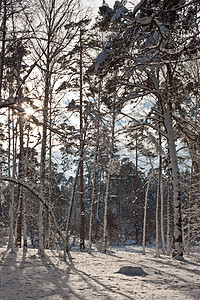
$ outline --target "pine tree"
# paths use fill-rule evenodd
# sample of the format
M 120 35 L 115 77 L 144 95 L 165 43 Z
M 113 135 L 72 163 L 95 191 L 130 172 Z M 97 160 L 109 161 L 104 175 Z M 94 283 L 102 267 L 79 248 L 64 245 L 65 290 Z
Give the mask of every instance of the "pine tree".
M 189 37 L 186 42 L 179 28 L 184 25 L 186 21 L 184 13 L 188 15 L 190 10 L 193 10 L 194 24 L 196 21 L 195 17 L 198 10 L 197 3 L 185 5 L 183 11 L 180 3 L 175 7 L 173 1 L 167 4 L 159 1 L 158 7 L 155 6 L 155 1 L 141 1 L 135 8 L 132 13 L 127 10 L 120 1 L 116 3 L 113 10 L 104 4 L 100 10 L 103 17 L 100 23 L 104 28 L 108 27 L 110 31 L 115 31 L 111 38 L 97 58 L 93 66 L 94 73 L 101 73 L 105 76 L 112 72 L 117 68 L 121 73 L 118 79 L 121 85 L 120 95 L 118 97 L 119 102 L 127 102 L 133 98 L 136 102 L 150 95 L 159 105 L 159 110 L 153 106 L 147 118 L 148 122 L 145 124 L 159 131 L 150 121 L 150 119 L 157 119 L 161 117 L 165 128 L 161 133 L 167 138 L 169 151 L 171 174 L 172 172 L 174 229 L 173 238 L 173 257 L 181 257 L 183 253 L 181 217 L 180 182 L 179 172 L 175 141 L 175 133 L 173 128 L 174 112 L 174 105 L 176 101 L 176 92 L 174 88 L 175 81 L 173 61 L 179 62 L 188 52 L 192 53 L 194 49 L 193 38 L 196 34 L 195 29 L 189 32 Z M 165 79 L 166 85 L 164 85 L 163 76 Z M 124 22 L 127 18 L 130 22 Z M 187 31 L 188 27 L 183 27 Z M 195 43 L 199 42 L 195 38 Z M 177 8 L 172 11 L 173 7 Z

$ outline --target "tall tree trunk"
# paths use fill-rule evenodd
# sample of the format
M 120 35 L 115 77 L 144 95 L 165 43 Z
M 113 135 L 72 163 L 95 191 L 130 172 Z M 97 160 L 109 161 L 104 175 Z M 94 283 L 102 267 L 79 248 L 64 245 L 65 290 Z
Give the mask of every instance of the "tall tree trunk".
M 99 170 L 98 183 L 98 188 L 97 199 L 96 214 L 96 223 L 100 222 L 99 221 L 99 211 L 100 207 L 101 191 L 101 184 L 102 170 Z
M 27 216 L 26 199 L 26 190 L 24 190 L 23 197 L 23 251 L 26 252 L 27 250 L 28 245 L 27 236 Z M 28 153 L 29 145 L 30 133 L 30 129 L 28 129 L 27 136 L 26 150 L 24 158 L 24 177 L 26 177 L 28 172 Z
M 177 158 L 177 154 L 175 144 L 175 139 L 173 129 L 171 112 L 169 110 L 165 110 L 163 115 L 164 117 L 164 122 L 167 134 L 170 161 L 170 165 L 172 174 L 172 180 L 173 202 L 173 220 L 174 224 L 173 229 L 173 246 L 172 257 L 174 258 L 178 258 L 183 256 L 183 251 L 182 230 L 181 208 L 180 187 L 180 182 L 178 165 Z
M 166 64 L 167 69 L 168 85 L 168 102 L 165 108 L 162 102 L 161 105 L 163 111 L 164 123 L 167 135 L 170 162 L 170 166 L 172 178 L 172 183 L 173 205 L 173 245 L 172 258 L 179 258 L 183 256 L 183 250 L 182 227 L 181 205 L 180 190 L 180 180 L 176 148 L 175 143 L 175 139 L 172 120 L 172 111 L 173 111 L 171 98 L 173 95 L 173 73 L 170 64 Z
M 9 183 L 10 191 L 10 205 L 9 210 L 10 228 L 10 232 L 8 245 L 8 249 L 11 248 L 11 251 L 14 251 L 14 185 L 13 183 Z M 13 120 L 11 120 L 11 112 L 9 107 L 8 110 L 8 176 L 11 177 L 11 121 L 13 125 L 13 138 L 12 136 L 13 142 L 13 178 L 15 175 L 15 168 L 16 170 L 15 164 L 16 166 L 15 157 L 15 152 L 14 145 L 15 147 L 14 136 L 14 127 Z
M 79 161 L 76 172 L 73 182 L 72 189 L 72 191 L 68 213 L 66 225 L 65 236 L 64 254 L 64 258 L 66 261 L 66 257 L 68 254 L 68 258 L 71 259 L 71 257 L 69 249 L 69 236 L 70 224 L 72 212 L 74 202 L 76 187 L 78 179 L 78 176 L 80 168 L 80 161 Z
M 135 158 L 135 197 L 137 202 L 138 200 L 138 137 L 136 132 L 135 138 L 136 142 L 135 153 L 136 157 Z M 138 213 L 136 213 L 135 216 L 136 220 L 135 221 L 135 228 L 136 236 L 135 234 L 136 240 L 136 244 L 140 243 L 139 242 L 138 238 L 139 230 L 138 217 Z
M 157 184 L 157 188 L 156 205 L 156 247 L 155 256 L 158 257 L 160 256 L 159 249 L 159 211 L 160 189 L 160 172 L 159 170 Z
M 18 207 L 16 225 L 16 236 L 15 243 L 16 247 L 21 247 L 22 245 L 22 227 L 23 213 L 23 209 L 24 189 L 23 188 L 20 184 L 18 187 Z M 23 117 L 21 112 L 20 112 L 18 120 L 19 128 L 19 148 L 20 146 L 19 153 L 19 160 L 18 175 L 18 179 L 21 180 L 24 178 L 24 122 Z M 17 84 L 19 92 L 18 95 L 18 104 L 21 109 L 22 107 L 22 91 L 20 87 L 21 85 L 20 74 L 22 66 L 22 59 L 20 55 L 18 58 L 18 53 L 16 48 L 17 66 Z
M 41 152 L 40 173 L 40 189 L 42 197 L 44 197 L 45 179 L 46 156 L 47 140 L 47 132 L 48 112 L 49 93 L 50 87 L 50 80 L 49 65 L 48 63 L 45 79 L 45 94 L 43 110 L 43 121 L 42 142 Z M 40 200 L 39 207 L 39 246 L 38 253 L 42 255 L 44 255 L 44 206 L 42 202 Z
M 188 203 L 189 201 L 188 207 L 189 205 L 188 210 L 188 222 L 187 227 L 188 231 L 187 244 L 187 255 L 190 255 L 191 249 L 191 200 L 192 188 L 192 184 L 193 170 L 193 166 L 191 166 L 190 183 L 189 188 Z
M 83 131 L 83 66 L 82 47 L 82 29 L 80 29 L 80 65 L 79 63 L 80 71 L 80 196 L 81 216 L 80 235 L 80 251 L 84 250 L 85 246 L 85 236 L 84 238 L 85 232 L 85 217 L 84 198 L 84 187 L 83 168 L 83 158 L 84 150 Z
M 40 173 L 40 189 L 42 197 L 44 197 L 45 181 L 46 156 L 47 142 L 47 134 L 48 114 L 49 102 L 51 90 L 51 77 L 50 64 L 51 62 L 50 51 L 52 36 L 52 18 L 53 10 L 55 6 L 55 1 L 51 2 L 51 7 L 49 13 L 47 30 L 48 28 L 47 39 L 46 57 L 45 76 L 45 90 L 43 108 L 43 119 L 42 142 L 41 150 Z M 42 255 L 43 257 L 44 253 L 44 206 L 42 202 L 40 200 L 39 207 L 39 246 L 38 253 Z
M 161 233 L 162 249 L 162 253 L 165 254 L 165 243 L 164 226 L 164 202 L 163 191 L 162 174 L 162 153 L 161 155 L 162 147 L 161 134 L 159 131 L 159 146 L 160 150 L 159 157 L 159 173 L 160 195 L 161 204 L 160 205 L 160 213 L 161 221 L 160 219 L 161 225 Z
M 3 21 L 1 26 L 2 34 L 2 39 L 1 52 L 0 59 L 1 57 L 0 66 L 0 100 L 2 96 L 2 91 L 3 77 L 4 65 L 5 59 L 5 55 L 6 37 L 6 32 L 7 14 L 7 0 L 3 0 L 3 9 L 4 7 L 3 14 Z M 2 0 L 1 2 L 0 4 L 2 4 Z M 0 8 L 1 10 L 1 6 Z
M 18 207 L 17 212 L 16 227 L 15 246 L 21 248 L 22 232 L 22 225 L 23 207 L 23 188 L 22 186 L 18 186 Z M 23 133 L 22 124 L 20 124 L 20 144 L 19 163 L 19 170 L 18 179 L 22 180 L 23 176 Z
M 52 195 L 53 191 L 52 180 L 52 133 L 50 129 L 49 136 L 49 164 L 48 169 L 49 185 L 48 202 L 49 207 L 51 207 L 52 203 Z M 47 244 L 47 248 L 49 249 L 51 244 L 52 238 L 52 222 L 51 215 L 48 209 L 48 233 Z M 49 116 L 49 120 L 51 126 L 52 116 L 52 102 L 50 99 Z
M 22 225 L 23 207 L 23 188 L 20 184 L 18 187 L 18 207 L 17 212 L 16 227 L 15 246 L 21 248 L 22 244 Z M 20 128 L 20 144 L 19 163 L 19 170 L 18 179 L 22 180 L 23 176 L 23 136 L 23 132 L 22 128 Z M 21 124 L 19 125 L 21 126 Z
M 95 159 L 93 174 L 92 191 L 92 195 L 90 212 L 90 216 L 89 231 L 89 238 L 88 249 L 88 253 L 91 253 L 92 241 L 92 229 L 93 225 L 94 211 L 94 207 L 96 191 L 96 165 L 97 163 Z

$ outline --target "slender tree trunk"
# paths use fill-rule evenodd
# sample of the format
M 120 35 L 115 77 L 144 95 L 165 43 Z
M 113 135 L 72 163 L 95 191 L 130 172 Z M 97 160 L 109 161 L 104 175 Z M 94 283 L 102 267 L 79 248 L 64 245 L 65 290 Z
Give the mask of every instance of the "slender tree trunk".
M 189 202 L 188 220 L 188 226 L 187 224 L 188 229 L 188 233 L 187 246 L 187 255 L 190 255 L 191 249 L 191 199 L 192 187 L 193 167 L 192 165 L 191 170 L 190 181 L 188 202 Z
M 47 131 L 48 111 L 49 91 L 50 86 L 49 77 L 49 71 L 47 71 L 45 83 L 45 96 L 43 110 L 43 124 L 42 143 L 41 152 L 40 173 L 40 188 L 41 194 L 44 198 L 45 179 L 45 175 L 46 157 L 47 135 Z M 38 253 L 42 255 L 44 255 L 44 206 L 42 202 L 40 200 L 39 207 L 39 246 Z
M 159 131 L 159 145 L 160 149 L 159 160 L 159 173 L 160 195 L 161 205 L 160 209 L 161 219 L 161 234 L 162 248 L 162 252 L 165 256 L 165 243 L 164 226 L 164 202 L 163 191 L 162 174 L 162 160 L 161 149 L 162 145 L 161 144 L 161 134 Z
M 81 217 L 80 236 L 80 251 L 84 250 L 85 246 L 85 236 L 84 238 L 85 232 L 85 217 L 84 198 L 84 187 L 83 168 L 84 145 L 83 138 L 83 66 L 82 47 L 82 29 L 80 29 L 80 65 L 79 63 L 80 71 L 80 197 L 81 213 Z
M 160 256 L 159 249 L 159 211 L 160 189 L 160 173 L 159 171 L 157 185 L 157 189 L 156 206 L 156 247 L 155 256 L 158 257 Z
M 138 200 L 138 139 L 137 132 L 135 138 L 136 142 L 135 155 L 136 155 L 135 162 L 135 197 L 137 202 Z M 135 224 L 136 240 L 136 244 L 140 243 L 139 242 L 138 238 L 139 228 L 138 219 L 137 221 L 138 217 L 138 213 L 135 214 L 136 221 L 135 219 Z
M 89 233 L 89 238 L 88 249 L 88 253 L 91 253 L 92 239 L 92 229 L 93 225 L 94 211 L 94 207 L 96 191 L 96 161 L 95 161 L 93 173 L 93 177 L 92 192 L 91 207 L 90 212 L 90 216 Z
M 15 178 L 16 174 L 16 159 L 17 155 L 16 151 L 17 147 L 17 124 L 15 129 L 14 118 L 14 114 L 12 111 L 12 153 L 13 157 L 12 161 L 13 165 L 12 173 L 12 177 Z M 14 242 L 15 244 L 14 235 L 16 238 L 16 235 L 14 231 L 14 183 L 11 183 L 11 195 L 10 193 L 11 200 L 11 217 L 10 215 L 11 221 L 11 226 L 10 224 L 11 232 L 11 248 L 14 252 Z
M 23 188 L 24 187 L 20 186 L 18 188 L 18 208 L 17 212 L 16 229 L 16 236 L 15 243 L 16 247 L 20 247 L 21 249 L 22 243 L 21 245 L 22 235 L 22 229 L 23 203 Z M 19 120 L 20 134 L 20 144 L 19 163 L 19 172 L 18 177 L 21 181 L 23 177 L 23 137 L 23 127 L 21 118 L 21 116 Z
M 7 0 L 4 0 L 0 3 L 1 5 L 3 1 L 3 9 L 4 7 L 3 16 L 3 21 L 1 26 L 2 34 L 2 38 L 1 53 L 0 58 L 1 56 L 0 67 L 0 100 L 2 96 L 2 90 L 3 78 L 4 64 L 5 60 L 5 56 L 6 38 L 6 32 L 7 14 Z M 0 8 L 1 10 L 1 6 Z
M 70 204 L 68 212 L 67 220 L 66 224 L 65 237 L 64 256 L 65 261 L 68 254 L 68 258 L 71 259 L 71 257 L 69 249 L 69 236 L 70 224 L 72 212 L 75 196 L 76 187 L 78 179 L 78 176 L 80 168 L 80 160 L 77 167 L 75 178 L 74 176 L 74 178 L 72 188 L 72 192 L 71 197 Z
M 27 216 L 26 199 L 26 190 L 24 190 L 23 197 L 23 251 L 26 252 L 27 250 L 28 245 L 27 236 Z M 27 135 L 26 152 L 24 158 L 24 177 L 26 177 L 28 172 L 28 154 L 29 144 L 30 134 L 30 130 L 28 129 Z
M 51 83 L 50 60 L 51 60 L 50 55 L 51 34 L 52 12 L 54 5 L 53 3 L 52 6 L 50 15 L 49 20 L 47 47 L 46 54 L 46 60 L 45 81 L 45 91 L 43 109 L 43 120 L 42 141 L 41 151 L 40 172 L 40 188 L 41 194 L 44 198 L 45 180 L 45 174 L 46 160 L 47 138 L 47 133 L 48 113 L 49 99 L 50 95 Z M 44 207 L 42 202 L 40 200 L 39 207 L 39 246 L 38 253 L 42 255 L 43 257 L 44 253 Z
M 170 219 L 170 182 L 168 179 L 167 194 L 167 255 L 170 256 L 170 247 L 171 249 L 170 244 L 171 244 L 170 241 L 170 222 L 171 224 Z
M 108 169 L 107 179 L 106 192 L 104 203 L 104 220 L 103 235 L 103 239 L 102 252 L 105 253 L 106 253 L 108 244 L 108 230 L 107 225 L 108 209 L 108 205 L 109 191 L 110 181 L 111 173 L 112 161 L 112 157 L 109 162 Z
M 16 247 L 20 247 L 21 249 L 22 243 L 22 229 L 23 211 L 23 207 L 24 191 L 22 186 L 18 186 L 18 207 L 16 225 L 16 236 L 15 243 Z M 21 181 L 24 177 L 24 122 L 22 114 L 20 112 L 18 120 L 19 128 L 19 148 L 20 146 L 19 153 L 19 162 L 18 173 L 18 177 Z M 22 91 L 20 87 L 21 82 L 20 81 L 20 74 L 22 65 L 22 61 L 21 57 L 17 59 L 17 85 L 19 90 L 18 97 L 18 103 L 20 108 L 22 108 Z M 18 56 L 17 50 L 16 52 L 16 56 Z
M 92 239 L 92 231 L 94 215 L 94 209 L 96 193 L 97 175 L 98 153 L 99 155 L 99 119 L 98 117 L 96 123 L 95 121 L 96 133 L 96 139 L 95 156 L 94 166 L 93 175 L 92 192 L 91 207 L 90 216 L 89 233 L 89 240 L 88 249 L 88 253 L 91 253 Z M 99 110 L 99 104 L 100 102 L 98 100 L 97 106 L 98 112 Z M 100 92 L 98 93 L 100 94 Z M 100 99 L 100 95 L 99 96 Z M 99 195 L 98 196 L 99 198 Z
M 27 250 L 27 227 L 26 212 L 27 214 L 26 207 L 26 203 L 25 192 L 23 195 L 23 251 L 26 252 Z
M 146 237 L 146 227 L 147 211 L 148 195 L 149 190 L 151 181 L 150 178 L 149 178 L 145 194 L 145 198 L 144 213 L 143 228 L 143 255 L 145 255 L 145 251 Z
M 10 206 L 9 210 L 10 226 L 10 232 L 8 245 L 8 249 L 11 248 L 11 251 L 14 251 L 14 187 L 13 183 L 9 183 L 10 191 Z M 11 121 L 12 123 L 11 118 L 10 108 L 8 108 L 8 176 L 11 177 Z M 15 170 L 14 172 L 15 165 L 15 161 L 14 163 L 15 158 L 15 154 L 14 156 L 15 151 L 13 149 L 13 178 L 15 175 Z M 14 147 L 14 142 L 15 141 L 13 140 L 13 145 Z M 13 130 L 13 134 L 14 135 L 14 132 Z M 13 137 L 13 138 L 14 139 L 14 136 Z
M 49 207 L 51 207 L 52 203 L 52 195 L 53 191 L 52 182 L 52 147 L 52 133 L 50 129 L 49 134 L 49 169 L 48 167 L 49 186 L 48 203 Z M 48 211 L 48 233 L 47 248 L 49 249 L 51 244 L 52 236 L 51 237 L 52 231 L 52 221 L 51 216 L 49 210 Z M 49 119 L 51 125 L 52 117 L 52 111 L 51 102 L 50 100 L 49 115 Z

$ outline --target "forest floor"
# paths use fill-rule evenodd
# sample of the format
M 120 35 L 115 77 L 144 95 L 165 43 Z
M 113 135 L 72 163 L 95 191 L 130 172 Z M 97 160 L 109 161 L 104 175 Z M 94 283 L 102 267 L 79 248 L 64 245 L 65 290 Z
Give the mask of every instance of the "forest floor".
M 6 248 L 0 248 L 1 259 L 0 274 L 0 300 L 7 300 L 48 299 L 46 300 L 75 299 L 88 300 L 92 299 L 97 300 L 123 300 L 128 299 L 139 300 L 143 299 L 172 300 L 200 299 L 200 261 L 197 256 L 187 257 L 182 261 L 174 260 L 166 256 L 159 258 L 154 258 L 154 250 L 148 248 L 146 255 L 142 255 L 142 248 L 137 246 L 111 247 L 109 253 L 103 254 L 94 250 L 91 255 L 86 252 L 79 252 L 75 250 L 71 252 L 73 258 L 71 263 L 64 261 L 58 252 L 46 250 L 45 257 L 40 257 L 35 249 L 29 249 L 25 252 L 21 249 L 15 252 L 6 251 Z M 117 273 L 121 267 L 141 267 L 145 273 L 141 276 L 128 275 Z

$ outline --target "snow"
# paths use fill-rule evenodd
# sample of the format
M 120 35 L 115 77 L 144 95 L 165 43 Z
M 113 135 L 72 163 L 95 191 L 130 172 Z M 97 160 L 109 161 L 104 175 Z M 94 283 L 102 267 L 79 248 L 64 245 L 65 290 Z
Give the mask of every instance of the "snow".
M 174 260 L 166 256 L 159 258 L 155 258 L 153 249 L 148 248 L 146 255 L 142 255 L 142 246 L 128 246 L 112 247 L 107 254 L 103 254 L 94 250 L 89 254 L 85 252 L 72 251 L 73 262 L 65 262 L 57 251 L 45 250 L 45 257 L 40 257 L 35 249 L 29 249 L 25 252 L 21 249 L 15 252 L 6 251 L 6 248 L 0 248 L 1 259 L 0 284 L 0 300 L 53 299 L 57 300 L 64 299 L 102 299 L 109 300 L 114 299 L 118 300 L 133 299 L 163 299 L 179 299 L 183 300 L 190 299 L 200 299 L 200 261 L 191 257 L 187 257 L 182 261 Z M 134 268 L 142 268 L 145 274 L 136 276 L 131 274 L 125 275 L 118 271 L 123 267 Z

